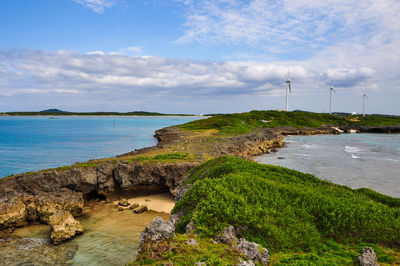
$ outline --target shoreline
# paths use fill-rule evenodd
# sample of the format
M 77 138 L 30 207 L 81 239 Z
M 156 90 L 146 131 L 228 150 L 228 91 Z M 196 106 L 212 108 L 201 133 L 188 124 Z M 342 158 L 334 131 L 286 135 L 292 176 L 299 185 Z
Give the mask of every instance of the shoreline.
M 338 130 L 332 127 L 308 128 L 281 127 L 275 128 L 256 128 L 249 133 L 232 136 L 226 136 L 218 135 L 218 131 L 212 129 L 191 131 L 175 126 L 159 129 L 154 133 L 158 141 L 157 145 L 130 152 L 116 157 L 97 159 L 74 165 L 5 177 L 0 179 L 0 229 L 19 227 L 26 225 L 38 220 L 42 222 L 48 220 L 49 216 L 59 209 L 70 211 L 74 217 L 82 216 L 82 210 L 90 199 L 107 199 L 113 195 L 119 197 L 123 196 L 124 192 L 139 192 L 153 194 L 165 192 L 175 196 L 177 188 L 184 175 L 191 169 L 210 159 L 225 155 L 231 155 L 251 160 L 254 156 L 266 153 L 275 148 L 282 147 L 284 136 L 295 135 L 339 134 Z M 400 132 L 400 125 L 394 126 L 337 127 L 341 130 L 377 131 Z M 50 208 L 43 212 L 43 206 Z

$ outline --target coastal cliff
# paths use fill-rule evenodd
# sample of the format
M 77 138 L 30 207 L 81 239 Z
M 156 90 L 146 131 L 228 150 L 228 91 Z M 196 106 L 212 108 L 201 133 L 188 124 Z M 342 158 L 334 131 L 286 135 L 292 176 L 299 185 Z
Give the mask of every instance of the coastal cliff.
M 57 228 L 51 223 L 56 220 L 58 224 L 67 224 L 59 219 L 66 216 L 72 225 L 76 222 L 70 218 L 81 215 L 87 199 L 96 198 L 105 199 L 121 195 L 126 192 L 143 192 L 147 193 L 168 192 L 181 198 L 191 187 L 177 189 L 183 178 L 188 171 L 209 160 L 222 156 L 234 156 L 251 161 L 253 156 L 269 152 L 272 149 L 282 147 L 284 142 L 284 136 L 291 135 L 338 134 L 342 132 L 361 132 L 400 133 L 400 126 L 397 120 L 392 120 L 398 124 L 391 125 L 359 125 L 347 120 L 336 125 L 337 117 L 331 116 L 320 118 L 319 113 L 316 118 L 309 115 L 304 118 L 303 112 L 294 119 L 289 112 L 285 119 L 281 118 L 282 114 L 275 112 L 271 114 L 267 112 L 261 113 L 257 111 L 244 114 L 230 115 L 192 122 L 182 125 L 156 130 L 155 137 L 159 140 L 156 146 L 133 151 L 113 158 L 105 158 L 53 169 L 21 174 L 0 179 L 0 230 L 21 226 L 34 222 L 50 224 L 52 228 Z M 62 231 L 62 237 L 55 239 L 54 244 L 74 236 L 66 235 Z M 83 232 L 77 223 L 75 233 Z

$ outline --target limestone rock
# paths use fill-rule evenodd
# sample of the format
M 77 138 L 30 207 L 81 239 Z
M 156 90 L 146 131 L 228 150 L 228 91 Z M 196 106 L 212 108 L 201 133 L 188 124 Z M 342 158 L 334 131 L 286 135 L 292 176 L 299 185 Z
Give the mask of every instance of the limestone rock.
M 23 201 L 22 200 L 17 198 L 18 199 L 12 199 L 8 201 L 1 201 L 0 204 L 0 230 L 7 228 L 21 226 L 26 224 L 27 222 L 27 214 L 26 207 Z
M 372 248 L 368 247 L 364 247 L 362 251 L 360 256 L 358 257 L 358 261 L 359 265 L 364 266 L 375 266 L 380 265 L 377 263 L 377 259 L 375 251 Z
M 154 218 L 152 222 L 146 227 L 144 232 L 141 233 L 140 238 L 140 242 L 142 242 L 147 239 L 153 241 L 151 242 L 156 242 L 164 239 L 168 239 L 174 236 L 174 229 L 175 229 L 171 221 L 164 221 L 161 217 L 157 216 L 159 217 Z
M 241 237 L 237 245 L 237 249 L 249 259 L 255 262 L 258 262 L 264 264 L 262 265 L 266 265 L 269 259 L 268 250 L 264 248 L 262 248 L 262 252 L 260 252 L 259 247 L 257 243 L 248 241 Z
M 195 223 L 192 221 L 191 221 L 186 225 L 185 229 L 187 234 L 188 233 L 194 233 L 194 232 L 196 228 Z
M 133 210 L 134 213 L 142 213 L 148 211 L 148 209 L 147 205 L 142 205 L 138 207 Z
M 245 261 L 241 259 L 239 259 L 239 263 L 235 265 L 238 266 L 255 266 L 255 265 L 251 260 Z
M 53 215 L 49 217 L 49 222 L 51 229 L 50 241 L 56 245 L 60 244 L 72 238 L 76 235 L 82 233 L 84 230 L 80 223 L 74 219 L 70 212 L 66 211 L 60 211 Z
M 187 241 L 185 241 L 186 246 L 187 245 L 199 246 L 198 245 L 196 240 L 191 238 L 192 239 L 188 239 Z
M 127 199 L 121 199 L 118 203 L 118 205 L 125 207 L 128 207 L 130 204 Z
M 235 230 L 233 226 L 229 226 L 229 227 L 224 229 L 221 235 L 220 235 L 216 237 L 216 241 L 220 243 L 224 243 L 230 245 L 235 244 L 233 243 L 238 243 L 238 240 L 236 236 Z
M 132 203 L 134 204 L 130 205 L 129 209 L 133 209 L 132 210 L 140 206 L 139 205 L 138 203 Z

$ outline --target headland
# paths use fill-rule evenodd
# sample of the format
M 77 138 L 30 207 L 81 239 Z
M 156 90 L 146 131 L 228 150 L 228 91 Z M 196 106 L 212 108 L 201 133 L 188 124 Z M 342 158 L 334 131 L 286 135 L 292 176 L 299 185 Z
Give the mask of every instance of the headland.
M 52 225 L 53 217 L 61 212 L 77 217 L 83 213 L 84 206 L 90 199 L 109 200 L 120 199 L 124 194 L 137 192 L 156 193 L 168 192 L 179 200 L 172 213 L 171 222 L 174 226 L 174 233 L 163 242 L 150 240 L 143 236 L 138 263 L 148 261 L 153 263 L 172 262 L 179 263 L 188 252 L 193 255 L 193 249 L 203 249 L 202 255 L 214 259 L 219 256 L 226 263 L 249 259 L 228 240 L 212 242 L 224 229 L 232 231 L 238 245 L 247 246 L 256 243 L 273 252 L 275 262 L 282 262 L 286 259 L 316 260 L 322 262 L 348 261 L 362 243 L 373 243 L 377 252 L 390 247 L 389 255 L 383 252 L 381 257 L 389 261 L 399 259 L 399 234 L 400 200 L 365 189 L 354 190 L 317 179 L 313 176 L 284 168 L 260 165 L 252 161 L 252 157 L 283 146 L 284 135 L 338 134 L 346 132 L 400 133 L 400 116 L 339 116 L 301 112 L 253 111 L 248 113 L 221 115 L 159 130 L 155 134 L 159 142 L 156 146 L 134 151 L 112 158 L 93 160 L 68 166 L 11 176 L 0 179 L 0 229 L 4 230 L 38 222 Z M 261 263 L 265 262 L 265 252 L 261 252 L 252 259 Z M 197 246 L 184 245 L 191 239 L 197 241 Z M 342 257 L 332 255 L 329 250 L 343 253 Z M 173 245 L 181 245 L 177 252 L 172 250 Z M 189 259 L 195 262 L 202 259 L 194 256 Z M 156 249 L 165 253 L 153 253 Z M 346 249 L 345 245 L 350 243 L 351 247 Z

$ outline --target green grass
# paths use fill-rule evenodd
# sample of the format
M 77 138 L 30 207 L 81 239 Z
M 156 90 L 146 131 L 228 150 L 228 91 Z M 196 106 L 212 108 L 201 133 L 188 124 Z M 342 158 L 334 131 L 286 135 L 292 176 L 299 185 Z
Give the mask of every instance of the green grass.
M 190 130 L 217 129 L 222 134 L 234 135 L 247 133 L 256 128 L 272 128 L 285 126 L 289 126 L 298 128 L 309 127 L 320 127 L 326 125 L 334 125 L 338 126 L 351 125 L 391 125 L 400 124 L 400 116 L 394 116 L 373 115 L 359 116 L 342 116 L 318 113 L 299 111 L 290 112 L 268 111 L 253 111 L 246 113 L 229 114 L 217 115 L 209 118 L 189 122 L 178 127 Z M 349 119 L 356 119 L 360 121 L 352 121 Z M 263 122 L 262 120 L 267 121 L 269 122 Z
M 176 204 L 173 212 L 183 211 L 184 216 L 176 229 L 181 232 L 189 221 L 193 220 L 197 226 L 197 232 L 206 237 L 212 237 L 219 233 L 222 229 L 230 225 L 242 228 L 240 235 L 248 240 L 257 242 L 272 251 L 299 252 L 310 252 L 318 248 L 321 244 L 331 240 L 340 245 L 357 245 L 363 242 L 381 244 L 387 246 L 400 247 L 400 199 L 387 196 L 365 189 L 354 190 L 347 187 L 333 184 L 319 179 L 312 175 L 281 167 L 260 164 L 233 157 L 224 156 L 209 161 L 191 170 L 188 175 L 187 183 L 195 184 Z
M 210 238 L 202 238 L 193 235 L 177 234 L 174 238 L 160 242 L 155 245 L 152 245 L 148 243 L 145 244 L 144 252 L 138 257 L 133 265 L 163 265 L 166 263 L 172 263 L 175 265 L 193 265 L 198 262 L 203 262 L 209 265 L 234 265 L 238 262 L 238 258 L 243 256 L 235 249 L 225 244 L 214 244 Z M 187 245 L 184 242 L 190 238 L 195 239 L 199 246 Z
M 175 152 L 176 153 L 171 153 L 161 154 L 151 157 L 140 156 L 130 159 L 126 160 L 129 162 L 164 162 L 174 160 L 185 160 L 190 159 L 190 158 L 189 154 L 185 153 Z

